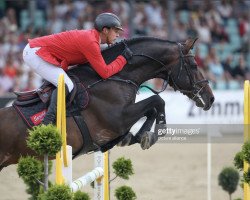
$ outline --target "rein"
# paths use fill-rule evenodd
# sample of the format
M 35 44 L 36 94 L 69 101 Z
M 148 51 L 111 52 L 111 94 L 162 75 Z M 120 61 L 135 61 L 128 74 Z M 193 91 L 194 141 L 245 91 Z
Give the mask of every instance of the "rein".
M 89 89 L 96 85 L 97 84 L 101 82 L 103 82 L 109 80 L 120 82 L 126 83 L 127 84 L 131 84 L 137 88 L 137 91 L 139 87 L 138 86 L 136 83 L 130 80 L 126 80 L 118 78 L 111 77 L 106 79 L 101 79 L 87 86 L 87 89 Z

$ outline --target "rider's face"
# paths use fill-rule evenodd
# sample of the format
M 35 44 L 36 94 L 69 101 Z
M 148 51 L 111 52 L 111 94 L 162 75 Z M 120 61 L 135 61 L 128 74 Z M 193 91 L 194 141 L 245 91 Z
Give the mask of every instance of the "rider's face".
M 115 28 L 110 28 L 108 29 L 107 30 L 107 39 L 106 43 L 109 44 L 113 44 L 118 37 L 119 37 L 120 31 L 119 29 Z

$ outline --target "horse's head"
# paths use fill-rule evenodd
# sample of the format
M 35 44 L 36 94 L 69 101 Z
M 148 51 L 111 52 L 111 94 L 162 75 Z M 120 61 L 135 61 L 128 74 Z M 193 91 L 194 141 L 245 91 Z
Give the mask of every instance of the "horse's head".
M 178 57 L 175 58 L 176 61 L 166 75 L 166 72 L 164 79 L 169 80 L 169 83 L 174 89 L 179 91 L 194 101 L 198 107 L 202 107 L 204 110 L 208 110 L 212 105 L 214 101 L 214 96 L 208 82 L 199 70 L 193 54 L 191 53 L 190 49 L 192 49 L 196 39 L 189 39 L 183 44 L 178 43 Z

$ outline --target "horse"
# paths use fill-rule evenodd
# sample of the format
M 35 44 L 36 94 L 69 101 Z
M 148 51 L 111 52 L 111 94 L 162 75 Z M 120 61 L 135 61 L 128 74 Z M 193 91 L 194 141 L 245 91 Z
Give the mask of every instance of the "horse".
M 131 145 L 137 143 L 141 144 L 142 149 L 147 149 L 155 143 L 155 135 L 149 133 L 154 121 L 158 124 L 166 124 L 165 113 L 165 101 L 157 94 L 152 96 L 139 102 L 135 103 L 136 95 L 140 86 L 146 81 L 155 78 L 160 78 L 164 80 L 175 90 L 179 91 L 195 102 L 197 106 L 207 110 L 211 107 L 214 101 L 214 96 L 208 82 L 199 70 L 197 64 L 191 51 L 196 40 L 190 38 L 181 43 L 161 39 L 153 37 L 139 37 L 121 41 L 103 50 L 102 53 L 106 63 L 110 63 L 119 55 L 120 55 L 126 46 L 130 48 L 133 53 L 133 57 L 120 72 L 107 79 L 104 80 L 94 72 L 88 63 L 82 64 L 69 70 L 69 73 L 74 74 L 87 88 L 90 99 L 88 106 L 80 112 L 84 119 L 88 128 L 92 140 L 94 144 L 100 147 L 113 143 L 107 149 L 112 148 L 115 144 L 126 145 Z M 0 109 L 0 170 L 12 164 L 16 164 L 21 156 L 34 155 L 36 154 L 26 146 L 26 141 L 28 134 L 28 127 L 17 113 L 13 106 Z M 80 150 L 84 142 L 79 129 L 72 117 L 67 117 L 67 143 L 73 147 L 73 153 Z M 134 124 L 143 117 L 147 119 L 135 135 L 132 135 L 129 131 Z

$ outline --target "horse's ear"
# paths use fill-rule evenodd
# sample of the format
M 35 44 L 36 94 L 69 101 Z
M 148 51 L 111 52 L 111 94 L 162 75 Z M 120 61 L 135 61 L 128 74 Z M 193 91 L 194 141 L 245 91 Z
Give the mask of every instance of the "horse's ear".
M 193 38 L 195 39 L 191 38 L 189 38 L 185 41 L 184 46 L 184 54 L 186 54 L 191 50 L 189 49 L 193 49 L 194 44 L 198 38 Z

